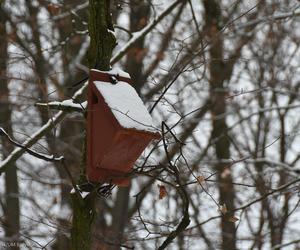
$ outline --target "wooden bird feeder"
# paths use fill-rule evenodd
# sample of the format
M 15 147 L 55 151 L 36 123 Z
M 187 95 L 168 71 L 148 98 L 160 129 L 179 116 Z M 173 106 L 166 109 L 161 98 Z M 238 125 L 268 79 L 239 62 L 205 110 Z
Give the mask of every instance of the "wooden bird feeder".
M 92 69 L 90 72 L 88 88 L 88 104 L 87 127 L 87 176 L 89 181 L 98 182 L 110 182 L 118 185 L 125 186 L 129 184 L 129 179 L 123 176 L 130 171 L 135 162 L 152 139 L 160 139 L 160 134 L 154 130 L 152 123 L 152 119 L 146 108 L 134 88 L 130 85 L 131 81 L 129 74 L 119 70 L 105 72 Z

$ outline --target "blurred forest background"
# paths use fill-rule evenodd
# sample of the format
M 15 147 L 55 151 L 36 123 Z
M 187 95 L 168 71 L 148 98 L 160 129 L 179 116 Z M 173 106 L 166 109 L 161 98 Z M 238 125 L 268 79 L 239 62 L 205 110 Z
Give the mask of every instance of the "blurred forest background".
M 96 205 L 97 215 L 93 224 L 92 249 L 164 249 L 163 241 L 174 236 L 174 240 L 168 243 L 167 249 L 220 249 L 224 250 L 245 249 L 300 249 L 300 213 L 299 206 L 300 162 L 300 49 L 300 2 L 295 0 L 194 0 L 178 1 L 146 0 L 110 0 L 111 12 L 118 44 L 113 55 L 125 48 L 113 64 L 130 74 L 135 88 L 150 111 L 162 136 L 162 140 L 148 148 L 135 165 L 130 187 L 114 188 L 110 197 L 98 197 Z M 65 164 L 75 180 L 78 178 L 85 127 L 84 112 L 57 111 L 55 106 L 35 104 L 71 99 L 76 90 L 82 88 L 81 80 L 88 76 L 87 52 L 89 45 L 88 25 L 89 5 L 86 0 L 1 0 L 0 11 L 0 126 L 16 141 L 40 153 L 65 157 Z M 0 173 L 0 249 L 5 245 L 9 249 L 70 249 L 70 234 L 72 226 L 72 210 L 70 204 L 71 181 L 63 165 L 33 157 L 14 145 L 2 131 L 0 139 Z M 58 112 L 64 113 L 57 121 Z M 86 98 L 83 92 L 80 102 Z

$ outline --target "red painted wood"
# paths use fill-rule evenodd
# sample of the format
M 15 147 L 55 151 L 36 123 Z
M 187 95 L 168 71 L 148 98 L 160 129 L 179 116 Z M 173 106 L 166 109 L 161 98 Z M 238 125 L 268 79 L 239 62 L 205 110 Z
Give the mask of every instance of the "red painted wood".
M 88 89 L 88 101 L 87 124 L 87 177 L 89 181 L 98 182 L 111 182 L 118 185 L 125 186 L 129 185 L 129 179 L 125 177 L 131 170 L 135 162 L 145 149 L 152 139 L 160 139 L 160 133 L 154 133 L 132 129 L 122 127 L 116 119 L 100 93 L 93 83 L 95 81 L 102 81 L 110 84 L 109 74 L 107 73 L 91 70 L 90 75 Z M 119 77 L 119 80 L 131 84 L 131 78 Z

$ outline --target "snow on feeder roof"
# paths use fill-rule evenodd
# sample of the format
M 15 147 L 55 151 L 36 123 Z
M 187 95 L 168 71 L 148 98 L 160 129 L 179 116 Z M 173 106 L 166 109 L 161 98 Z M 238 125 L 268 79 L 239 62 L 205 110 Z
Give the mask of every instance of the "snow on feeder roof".
M 97 88 L 102 95 L 105 101 L 120 124 L 122 126 L 125 128 L 132 128 L 138 130 L 142 130 L 150 132 L 156 132 L 152 122 L 152 118 L 134 88 L 126 82 L 119 81 L 115 84 L 106 84 L 100 81 L 94 81 L 94 83 Z

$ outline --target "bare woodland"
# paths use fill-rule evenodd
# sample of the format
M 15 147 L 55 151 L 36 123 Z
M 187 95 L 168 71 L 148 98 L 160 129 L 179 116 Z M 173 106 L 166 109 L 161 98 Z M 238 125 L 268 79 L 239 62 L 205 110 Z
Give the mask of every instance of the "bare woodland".
M 295 0 L 169 0 L 89 0 L 0 0 L 0 7 L 0 194 L 0 249 L 94 249 L 105 250 L 128 249 L 206 249 L 210 250 L 261 249 L 300 249 L 299 191 L 300 177 L 300 59 L 300 2 Z M 152 143 L 138 160 L 129 176 L 131 180 L 129 187 L 110 186 L 106 195 L 97 191 L 83 198 L 70 195 L 71 189 L 82 181 L 85 159 L 86 110 L 83 104 L 86 99 L 86 81 L 90 67 L 109 71 L 109 64 L 130 73 L 135 88 L 150 112 L 162 138 Z M 106 26 L 90 25 L 94 6 L 105 7 Z M 92 39 L 93 33 L 105 38 L 113 31 L 116 38 L 100 44 L 104 49 L 97 60 L 91 48 L 100 45 Z M 64 105 L 63 100 L 72 100 L 75 105 Z

